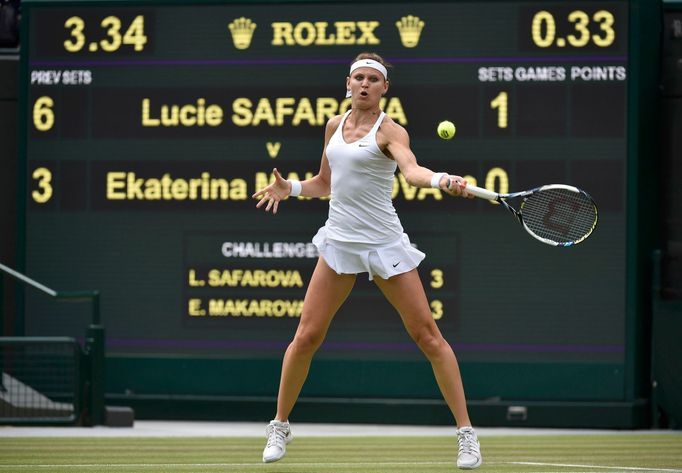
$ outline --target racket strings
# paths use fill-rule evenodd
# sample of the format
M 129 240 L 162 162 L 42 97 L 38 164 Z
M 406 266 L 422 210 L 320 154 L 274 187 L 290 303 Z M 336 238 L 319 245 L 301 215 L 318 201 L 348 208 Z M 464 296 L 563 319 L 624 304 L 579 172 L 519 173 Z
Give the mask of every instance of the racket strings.
M 541 190 L 526 198 L 521 207 L 522 216 L 524 224 L 529 231 L 542 239 L 550 240 L 559 244 L 565 244 L 576 243 L 587 237 L 595 228 L 597 220 L 597 211 L 592 199 L 586 194 L 582 192 L 576 192 L 563 188 Z

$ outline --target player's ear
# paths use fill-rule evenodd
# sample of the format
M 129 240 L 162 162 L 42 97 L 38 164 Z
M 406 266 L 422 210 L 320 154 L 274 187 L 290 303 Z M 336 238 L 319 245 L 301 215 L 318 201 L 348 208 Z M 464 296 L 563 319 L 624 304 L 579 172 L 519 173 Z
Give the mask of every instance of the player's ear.
M 384 85 L 384 90 L 382 94 L 383 95 L 385 95 L 387 92 L 389 88 L 389 82 L 386 78 Z

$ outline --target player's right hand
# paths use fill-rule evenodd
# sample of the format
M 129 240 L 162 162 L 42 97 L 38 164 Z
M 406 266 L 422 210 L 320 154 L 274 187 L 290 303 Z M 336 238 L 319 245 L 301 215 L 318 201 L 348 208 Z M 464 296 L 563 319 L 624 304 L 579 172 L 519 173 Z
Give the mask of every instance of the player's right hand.
M 291 184 L 281 176 L 277 169 L 274 167 L 273 172 L 275 178 L 274 182 L 258 191 L 252 195 L 252 198 L 260 200 L 256 205 L 257 208 L 261 208 L 266 202 L 265 212 L 272 210 L 273 214 L 276 214 L 278 210 L 279 202 L 287 197 L 291 191 Z

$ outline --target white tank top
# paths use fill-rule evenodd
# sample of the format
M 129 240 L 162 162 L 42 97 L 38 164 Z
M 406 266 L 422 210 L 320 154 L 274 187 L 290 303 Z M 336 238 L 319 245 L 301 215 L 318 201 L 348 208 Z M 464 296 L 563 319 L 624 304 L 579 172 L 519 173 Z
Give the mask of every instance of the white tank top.
M 382 111 L 370 132 L 362 138 L 351 143 L 344 142 L 343 128 L 350 111 L 345 114 L 326 147 L 326 153 L 331 169 L 331 198 L 329 204 L 329 214 L 326 225 L 328 237 L 334 240 L 349 242 L 376 243 L 390 243 L 401 237 L 403 228 L 393 206 L 391 197 L 394 176 L 397 166 L 396 162 L 385 155 L 378 146 L 376 140 L 376 133 L 385 116 Z

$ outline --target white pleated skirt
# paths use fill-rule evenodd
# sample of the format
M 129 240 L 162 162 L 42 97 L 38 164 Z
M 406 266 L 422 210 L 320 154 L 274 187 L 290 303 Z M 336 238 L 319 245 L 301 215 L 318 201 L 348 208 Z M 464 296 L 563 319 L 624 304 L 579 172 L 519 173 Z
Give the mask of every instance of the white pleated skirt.
M 356 274 L 368 272 L 370 282 L 375 276 L 385 279 L 407 272 L 417 267 L 426 255 L 411 245 L 408 235 L 404 233 L 394 242 L 386 244 L 379 244 L 346 242 L 330 239 L 327 234 L 326 227 L 321 227 L 313 238 L 312 241 L 327 264 L 338 274 Z

